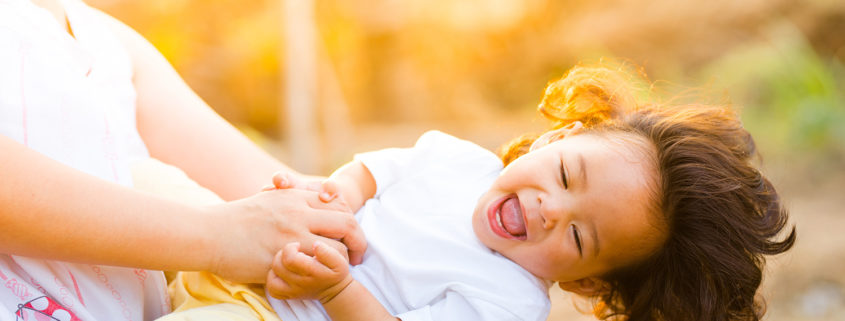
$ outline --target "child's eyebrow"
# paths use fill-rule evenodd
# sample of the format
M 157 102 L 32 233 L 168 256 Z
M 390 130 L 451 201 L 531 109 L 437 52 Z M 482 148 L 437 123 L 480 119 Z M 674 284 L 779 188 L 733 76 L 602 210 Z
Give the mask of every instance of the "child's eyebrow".
M 586 166 L 584 158 L 582 154 L 578 154 L 579 169 L 580 173 L 582 189 L 586 189 L 587 187 L 587 173 Z
M 586 163 L 582 154 L 578 154 L 579 171 L 580 179 L 581 179 L 580 184 L 581 184 L 580 188 L 585 189 L 587 188 L 587 174 Z M 599 253 L 600 247 L 597 231 L 595 224 L 590 224 L 590 231 L 593 242 L 593 256 L 597 257 Z
M 590 224 L 590 228 L 591 236 L 593 240 L 593 255 L 594 257 L 598 257 L 599 252 L 600 248 L 600 245 L 595 224 L 593 223 L 594 224 Z

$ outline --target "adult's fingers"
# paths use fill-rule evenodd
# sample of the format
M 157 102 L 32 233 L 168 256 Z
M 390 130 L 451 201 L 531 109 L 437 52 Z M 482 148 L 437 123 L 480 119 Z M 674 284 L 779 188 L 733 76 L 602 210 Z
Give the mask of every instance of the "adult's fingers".
M 305 198 L 309 206 L 314 209 L 329 210 L 339 211 L 348 213 L 353 214 L 350 208 L 343 199 L 342 197 L 333 197 L 329 195 L 322 195 L 325 191 L 322 190 L 322 187 L 318 186 L 318 190 L 314 190 L 321 195 L 314 195 L 318 197 L 311 197 Z
M 307 218 L 309 230 L 313 233 L 324 237 L 339 240 L 347 247 L 350 263 L 354 265 L 360 264 L 367 247 L 367 243 L 363 232 L 357 222 L 351 214 L 347 215 L 341 215 L 335 212 L 329 211 L 318 211 Z

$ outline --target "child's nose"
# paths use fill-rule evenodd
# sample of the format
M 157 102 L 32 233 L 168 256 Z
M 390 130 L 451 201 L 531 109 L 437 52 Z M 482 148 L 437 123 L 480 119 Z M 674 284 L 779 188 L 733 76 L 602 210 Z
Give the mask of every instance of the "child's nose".
M 557 201 L 545 194 L 541 193 L 538 196 L 538 201 L 540 205 L 540 214 L 543 220 L 543 229 L 552 229 L 559 221 L 567 219 L 563 206 L 560 201 Z
M 553 228 L 556 222 L 556 221 L 552 219 L 547 219 L 549 220 L 545 220 L 543 226 L 544 229 L 548 230 Z

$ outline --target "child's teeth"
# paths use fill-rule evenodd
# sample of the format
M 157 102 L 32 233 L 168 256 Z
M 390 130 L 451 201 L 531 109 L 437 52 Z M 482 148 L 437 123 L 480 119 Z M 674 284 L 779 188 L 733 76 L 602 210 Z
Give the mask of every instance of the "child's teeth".
M 504 226 L 501 220 L 501 216 L 499 210 L 498 212 L 497 210 L 496 215 L 497 224 L 504 229 Z

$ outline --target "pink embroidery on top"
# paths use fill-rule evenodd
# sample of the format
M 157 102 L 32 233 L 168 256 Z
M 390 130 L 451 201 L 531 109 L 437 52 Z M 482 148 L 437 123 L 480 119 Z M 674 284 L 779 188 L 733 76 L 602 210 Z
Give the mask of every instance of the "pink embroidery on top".
M 26 283 L 20 282 L 14 278 L 10 278 L 6 280 L 4 285 L 16 296 L 21 300 L 24 300 L 28 298 L 33 295 L 31 291 L 30 293 L 29 287 Z
M 132 314 L 128 305 L 123 298 L 121 294 L 110 282 L 108 277 L 102 270 L 99 266 L 93 265 L 92 264 L 91 268 L 97 275 L 98 280 L 109 290 L 111 294 L 113 299 L 117 301 L 121 308 L 121 313 L 125 320 L 132 321 Z
M 135 269 L 134 272 L 139 281 L 144 282 L 146 279 L 148 275 L 146 270 L 142 269 Z
M 15 278 L 6 276 L 0 269 L 0 278 L 4 281 L 4 286 L 10 290 L 13 294 L 23 301 L 33 295 L 29 288 L 29 285 L 24 282 L 20 282 Z
M 79 286 L 77 281 L 75 277 L 72 272 L 68 269 L 66 268 L 70 276 L 78 299 L 83 306 L 85 305 Z
M 54 282 L 58 288 L 58 300 L 65 306 L 71 308 L 73 307 L 74 303 L 71 293 L 58 277 L 54 277 Z
M 52 299 L 46 296 L 41 296 L 34 299 L 18 305 L 18 308 L 15 314 L 17 321 L 82 321 L 70 311 L 56 302 Z

